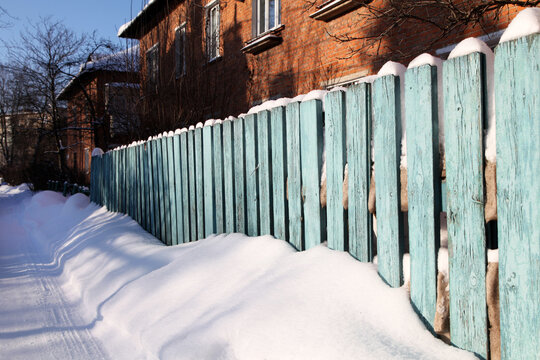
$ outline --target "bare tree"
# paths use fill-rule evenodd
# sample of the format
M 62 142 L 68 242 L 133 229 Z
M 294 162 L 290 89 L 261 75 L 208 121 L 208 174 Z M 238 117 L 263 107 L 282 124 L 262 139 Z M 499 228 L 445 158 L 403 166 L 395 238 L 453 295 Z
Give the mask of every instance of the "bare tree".
M 446 0 L 398 0 L 366 1 L 358 0 L 364 5 L 357 11 L 358 27 L 349 31 L 340 33 L 327 31 L 328 34 L 338 42 L 348 44 L 351 56 L 371 50 L 375 50 L 372 54 L 377 56 L 381 53 L 392 53 L 395 58 L 406 58 L 412 55 L 429 49 L 449 35 L 459 33 L 469 27 L 478 26 L 487 33 L 490 29 L 490 25 L 497 23 L 503 13 L 509 6 L 528 7 L 536 7 L 540 6 L 540 0 L 476 0 L 468 1 Z M 405 36 L 402 29 L 408 29 L 412 25 L 422 26 L 426 41 L 414 47 L 410 46 L 403 46 Z M 313 7 L 319 2 L 314 0 L 305 0 L 307 10 Z M 401 41 L 385 41 L 393 38 L 401 38 Z

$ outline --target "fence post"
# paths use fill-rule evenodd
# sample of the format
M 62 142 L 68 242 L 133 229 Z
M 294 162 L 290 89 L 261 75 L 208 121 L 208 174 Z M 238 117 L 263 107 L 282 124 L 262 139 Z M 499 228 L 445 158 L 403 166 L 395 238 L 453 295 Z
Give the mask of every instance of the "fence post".
M 400 80 L 398 76 L 388 75 L 374 81 L 373 113 L 374 133 L 374 146 L 376 189 L 377 235 L 378 272 L 384 280 L 392 287 L 399 287 L 403 284 L 402 267 L 402 261 L 404 237 L 403 223 L 400 211 L 400 176 L 399 172 L 401 137 L 400 84 Z
M 371 168 L 371 88 L 369 83 L 362 83 L 351 87 L 347 90 L 346 97 L 347 158 L 348 166 L 348 215 L 349 237 L 349 253 L 354 257 L 363 262 L 372 261 L 372 228 L 371 215 L 368 210 L 368 204 Z
M 441 186 L 439 164 L 439 152 L 437 88 L 437 67 L 426 65 L 420 67 L 409 69 L 405 75 L 406 125 L 407 140 L 408 212 L 411 285 L 410 283 L 411 302 L 428 329 L 433 332 L 433 328 L 436 310 L 437 288 L 437 259 L 440 241 Z
M 272 189 L 271 178 L 272 170 L 270 140 L 271 129 L 270 122 L 270 113 L 267 109 L 257 113 L 257 166 L 259 194 L 259 235 L 273 235 L 273 209 L 271 187 Z
M 215 228 L 215 205 L 214 182 L 214 173 L 213 150 L 213 142 L 212 125 L 203 126 L 202 132 L 203 142 L 203 154 L 204 192 L 203 190 L 204 198 L 204 220 L 205 238 L 212 234 L 216 233 Z
M 477 354 L 483 358 L 487 358 L 487 330 L 485 277 L 486 269 L 484 214 L 483 155 L 482 139 L 484 116 L 484 99 L 485 61 L 483 53 L 474 53 L 469 55 L 447 60 L 443 65 L 445 130 L 447 201 L 450 291 L 450 322 L 451 340 L 454 345 Z
M 168 136 L 163 139 L 166 142 L 168 171 L 169 213 L 168 219 L 169 223 L 170 235 L 169 245 L 177 245 L 179 236 L 178 228 L 180 225 L 180 232 L 182 223 L 178 221 L 178 216 L 177 211 L 178 207 L 181 202 L 181 197 L 177 199 L 176 195 L 177 193 L 176 186 L 177 182 L 180 189 L 179 179 L 174 178 L 176 173 L 175 168 L 176 164 L 179 164 L 179 159 L 174 156 L 174 141 L 172 132 L 169 132 Z M 179 188 L 178 192 L 180 192 Z
M 149 138 L 146 143 L 146 155 L 147 177 L 147 187 L 148 207 L 147 211 L 148 217 L 148 230 L 151 234 L 155 236 L 156 232 L 155 217 L 155 204 L 154 191 L 155 185 L 154 181 L 153 160 L 153 142 L 152 138 Z
M 272 157 L 271 161 L 272 167 L 272 191 L 273 201 L 272 203 L 274 215 L 273 222 L 273 235 L 279 239 L 288 241 L 289 239 L 287 222 L 288 218 L 286 192 L 287 170 L 286 132 L 285 113 L 285 107 L 279 106 L 271 110 L 271 150 Z
M 171 244 L 171 240 L 170 235 L 171 235 L 170 224 L 170 211 L 168 171 L 167 143 L 165 136 L 161 135 L 158 139 L 158 159 L 160 182 L 160 193 L 161 229 L 161 239 L 164 244 L 169 245 Z
M 322 164 L 323 140 L 323 121 L 322 102 L 319 100 L 312 100 L 300 103 L 300 119 L 301 157 L 302 189 L 304 201 L 304 218 L 305 240 L 305 248 L 308 249 L 318 245 L 324 241 L 325 222 L 326 218 L 325 209 L 321 208 L 320 199 L 320 184 Z
M 540 74 L 540 34 L 536 34 L 499 44 L 496 50 L 495 69 L 497 164 L 497 193 L 499 257 L 499 274 L 501 346 L 501 359 L 515 358 L 530 359 L 537 357 L 540 349 L 540 304 L 540 227 L 538 223 L 540 216 L 540 187 L 538 183 L 540 176 Z
M 190 235 L 190 241 L 193 241 L 197 240 L 197 205 L 196 188 L 195 181 L 196 177 L 195 158 L 195 129 L 190 129 L 187 135 L 188 152 L 189 176 L 189 184 L 190 206 Z
M 223 129 L 223 159 L 224 203 L 225 225 L 225 233 L 231 233 L 235 232 L 235 192 L 234 183 L 235 163 L 233 129 L 233 121 L 229 120 L 225 120 L 222 125 Z
M 286 191 L 288 199 L 288 216 L 289 242 L 298 250 L 305 249 L 302 229 L 303 217 L 302 185 L 301 164 L 301 149 L 300 126 L 300 102 L 293 102 L 286 105 L 286 126 L 287 170 Z
M 196 177 L 195 184 L 196 191 L 197 211 L 197 235 L 196 239 L 202 239 L 205 237 L 204 220 L 204 215 L 206 210 L 204 207 L 204 179 L 203 150 L 202 127 L 196 127 L 195 132 L 195 148 L 194 152 L 195 158 L 195 173 Z
M 345 213 L 343 203 L 343 177 L 346 160 L 345 129 L 346 110 L 345 101 L 345 92 L 340 90 L 331 92 L 326 95 L 325 128 L 326 168 L 327 210 L 327 230 L 328 248 L 343 251 L 348 250 L 346 241 L 347 233 L 345 223 Z
M 245 134 L 244 127 L 245 119 L 241 117 L 233 120 L 234 140 L 234 179 L 235 201 L 235 231 L 241 233 L 246 234 L 247 230 L 246 203 L 246 186 L 245 181 L 246 177 L 245 166 Z
M 184 225 L 184 212 L 186 208 L 183 207 L 183 176 L 182 172 L 183 162 L 181 158 L 181 149 L 180 145 L 181 141 L 181 136 L 177 131 L 172 139 L 174 145 L 170 147 L 174 153 L 174 160 L 172 169 L 174 174 L 175 200 L 175 206 L 176 216 L 173 220 L 172 228 L 176 228 L 176 238 L 173 238 L 173 244 L 179 244 L 185 242 Z
M 247 211 L 247 235 L 252 236 L 259 236 L 259 208 L 258 204 L 259 200 L 258 181 L 259 172 L 257 160 L 258 159 L 257 148 L 257 114 L 248 114 L 245 118 L 245 143 L 246 189 Z
M 162 238 L 161 231 L 162 227 L 161 216 L 160 214 L 161 210 L 161 203 L 162 199 L 160 197 L 160 175 L 159 177 L 160 167 L 158 161 L 159 144 L 157 139 L 153 139 L 151 142 L 152 146 L 152 163 L 153 185 L 153 189 L 152 189 L 154 200 L 154 220 L 155 232 L 154 236 L 161 240 Z
M 188 147 L 188 135 L 187 131 L 181 131 L 180 138 L 180 147 L 181 169 L 182 195 L 182 202 L 183 224 L 183 237 L 182 242 L 186 243 L 190 241 L 190 216 L 189 185 L 188 181 L 189 177 L 188 168 L 188 154 L 189 156 Z
M 224 203 L 223 180 L 223 152 L 224 154 L 222 143 L 222 126 L 221 121 L 216 121 L 212 127 L 213 133 L 213 148 L 214 170 L 215 207 L 215 231 L 217 234 L 221 234 L 225 232 L 224 215 Z

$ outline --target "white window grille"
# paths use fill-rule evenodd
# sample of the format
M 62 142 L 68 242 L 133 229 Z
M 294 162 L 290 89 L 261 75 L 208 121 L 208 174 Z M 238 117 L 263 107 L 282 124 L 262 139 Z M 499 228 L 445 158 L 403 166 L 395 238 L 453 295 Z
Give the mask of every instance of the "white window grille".
M 253 35 L 257 36 L 269 30 L 279 26 L 281 24 L 280 5 L 281 0 L 253 0 Z
M 206 8 L 206 12 L 207 16 L 206 21 L 206 46 L 208 61 L 214 60 L 220 56 L 219 49 L 219 29 L 220 25 L 219 2 L 217 1 L 212 1 Z

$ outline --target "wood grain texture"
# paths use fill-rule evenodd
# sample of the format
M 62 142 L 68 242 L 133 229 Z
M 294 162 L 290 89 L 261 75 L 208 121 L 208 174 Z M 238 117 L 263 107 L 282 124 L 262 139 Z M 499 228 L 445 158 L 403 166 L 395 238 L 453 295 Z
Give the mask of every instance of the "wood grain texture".
M 410 69 L 405 73 L 405 87 L 407 147 L 407 179 L 410 265 L 411 280 L 410 287 L 411 301 L 415 309 L 429 329 L 433 332 L 437 297 L 437 259 L 440 243 L 440 217 L 441 207 L 439 157 L 437 83 L 437 67 L 427 65 Z
M 320 200 L 320 182 L 322 163 L 323 139 L 323 123 L 322 102 L 318 99 L 300 103 L 301 169 L 304 214 L 305 248 L 308 249 L 318 245 L 324 241 L 325 221 L 325 210 L 321 209 Z
M 273 230 L 272 234 L 278 239 L 284 240 L 288 240 L 288 208 L 286 194 L 287 166 L 286 136 L 285 107 L 276 107 L 271 110 L 271 150 L 272 178 L 272 186 L 273 226 Z
M 246 200 L 246 187 L 245 180 L 246 176 L 245 169 L 245 136 L 244 125 L 245 121 L 243 117 L 233 120 L 234 140 L 234 178 L 235 200 L 235 231 L 244 234 L 247 232 Z
M 190 217 L 190 236 L 189 241 L 197 241 L 197 204 L 196 187 L 195 183 L 196 179 L 195 154 L 195 130 L 191 130 L 187 132 L 188 158 L 188 163 L 189 167 L 188 171 L 189 179 L 189 185 L 190 207 L 189 211 Z
M 141 145 L 141 153 L 142 163 L 141 167 L 142 171 L 142 189 L 143 193 L 142 208 L 142 226 L 146 231 L 150 232 L 150 214 L 149 191 L 149 171 L 147 143 L 146 142 Z
M 272 174 L 271 153 L 271 141 L 270 136 L 271 132 L 270 119 L 270 113 L 267 109 L 257 113 L 257 163 L 259 202 L 259 235 L 273 235 L 273 224 L 272 189 L 271 178 Z
M 180 202 L 181 204 L 180 179 L 176 179 L 176 163 L 180 161 L 175 156 L 175 143 L 173 135 L 166 138 L 167 145 L 168 161 L 169 199 L 170 205 L 170 217 L 171 245 L 177 245 L 178 243 L 179 233 L 178 209 Z M 177 200 L 177 182 L 180 195 Z M 179 137 L 178 139 L 178 143 L 176 147 L 179 149 Z
M 348 216 L 349 238 L 349 253 L 357 259 L 363 262 L 368 262 L 372 260 L 372 251 L 371 247 L 372 231 L 371 215 L 368 210 L 368 205 L 371 165 L 371 87 L 367 82 L 349 87 L 346 96 L 346 130 L 348 173 Z
M 539 357 L 540 345 L 540 188 L 540 55 L 540 34 L 535 34 L 519 39 L 501 44 L 496 48 L 495 69 L 497 164 L 497 199 L 499 255 L 499 277 L 501 336 L 501 359 L 531 359 Z
M 445 134 L 447 201 L 447 213 L 450 289 L 450 320 L 451 342 L 458 347 L 471 351 L 483 358 L 487 358 L 487 320 L 485 279 L 486 269 L 486 259 L 484 217 L 483 150 L 483 126 L 485 114 L 484 104 L 484 54 L 474 53 L 469 55 L 445 61 L 443 68 L 444 92 Z
M 162 207 L 162 212 L 161 216 L 162 226 L 162 241 L 167 245 L 171 245 L 171 236 L 170 201 L 169 181 L 168 162 L 167 137 L 163 137 L 158 140 L 161 147 L 160 160 L 160 165 L 162 188 L 161 187 Z
M 197 214 L 196 213 L 197 225 L 197 234 L 196 239 L 202 239 L 205 237 L 204 218 L 204 178 L 203 151 L 202 128 L 195 128 L 194 140 L 195 147 L 194 151 L 195 157 L 195 180 L 196 200 L 197 204 L 196 208 Z
M 156 232 L 155 219 L 155 210 L 156 206 L 155 203 L 154 191 L 155 187 L 154 178 L 153 173 L 154 175 L 153 167 L 154 169 L 153 149 L 153 145 L 151 140 L 146 142 L 148 174 L 147 176 L 148 184 L 148 199 L 149 205 L 148 212 L 149 220 L 148 218 L 149 226 L 148 230 L 154 237 Z
M 188 135 L 187 131 L 180 134 L 180 149 L 181 171 L 182 202 L 183 222 L 183 231 L 182 242 L 186 243 L 190 241 L 190 203 L 189 184 L 188 149 Z
M 259 210 L 258 175 L 259 177 L 257 146 L 257 114 L 248 114 L 245 118 L 245 155 L 246 177 L 246 193 L 247 227 L 247 236 L 259 236 Z
M 300 102 L 289 103 L 286 107 L 286 126 L 287 170 L 286 191 L 288 199 L 288 219 L 289 241 L 297 250 L 301 250 L 305 249 L 302 227 L 303 221 L 302 181 L 301 174 L 301 152 L 300 123 Z
M 158 161 L 158 149 L 159 151 L 158 143 L 158 139 L 151 140 L 152 152 L 152 161 L 153 169 L 152 167 L 153 179 L 154 208 L 154 220 L 155 232 L 154 236 L 159 239 L 161 239 L 161 218 L 160 211 L 161 213 L 160 184 L 160 179 L 159 175 L 160 169 Z
M 224 203 L 223 173 L 223 160 L 222 129 L 222 124 L 217 123 L 212 126 L 213 136 L 213 154 L 214 170 L 215 216 L 215 231 L 217 234 L 221 234 L 225 232 Z
M 400 80 L 397 76 L 389 75 L 377 79 L 373 85 L 373 117 L 374 149 L 376 194 L 378 271 L 383 280 L 393 287 L 399 287 L 403 284 L 402 261 L 404 234 L 403 225 L 400 210 L 400 175 L 399 171 L 401 140 Z
M 328 246 L 330 249 L 343 251 L 347 249 L 345 223 L 345 213 L 343 205 L 343 178 L 346 159 L 345 133 L 346 117 L 345 92 L 338 89 L 327 94 L 325 100 L 325 131 L 326 165 L 327 210 L 327 232 Z
M 235 233 L 235 188 L 234 184 L 235 168 L 234 143 L 233 129 L 233 121 L 223 121 L 223 157 L 224 207 L 225 233 Z
M 204 219 L 205 237 L 215 233 L 215 204 L 214 181 L 213 140 L 212 126 L 206 126 L 202 129 L 203 145 L 203 163 L 204 207 Z

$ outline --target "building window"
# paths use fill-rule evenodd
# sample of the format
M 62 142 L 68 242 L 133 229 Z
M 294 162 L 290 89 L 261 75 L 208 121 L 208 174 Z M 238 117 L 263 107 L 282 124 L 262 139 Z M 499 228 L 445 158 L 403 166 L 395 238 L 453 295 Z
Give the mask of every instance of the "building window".
M 149 85 L 156 86 L 158 81 L 159 61 L 159 43 L 154 44 L 146 53 L 147 76 L 147 80 Z
M 263 33 L 280 25 L 281 21 L 280 12 L 280 0 L 253 0 L 253 35 L 257 36 Z
M 175 67 L 176 79 L 184 75 L 185 75 L 186 69 L 185 51 L 186 33 L 186 25 L 185 23 L 175 29 Z
M 219 14 L 219 1 L 212 1 L 206 8 L 207 13 L 206 24 L 206 44 L 208 60 L 211 61 L 219 57 L 219 27 L 220 23 Z

